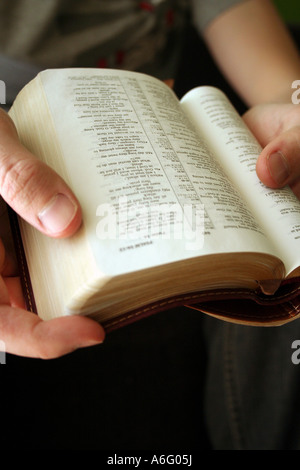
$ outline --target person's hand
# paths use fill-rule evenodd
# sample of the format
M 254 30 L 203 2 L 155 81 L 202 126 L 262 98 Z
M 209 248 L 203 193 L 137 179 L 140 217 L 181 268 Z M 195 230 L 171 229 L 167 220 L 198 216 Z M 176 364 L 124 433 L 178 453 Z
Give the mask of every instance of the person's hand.
M 33 156 L 27 149 L 22 146 L 18 138 L 14 124 L 6 113 L 0 109 L 0 195 L 20 216 L 45 234 L 55 237 L 65 237 L 73 234 L 78 228 L 81 222 L 81 212 L 79 203 L 64 181 L 52 170 Z
M 78 348 L 101 343 L 104 338 L 104 330 L 99 324 L 87 318 L 77 316 L 61 317 L 53 320 L 43 321 L 36 315 L 25 310 L 20 281 L 16 274 L 16 267 L 13 259 L 4 247 L 4 243 L 7 248 L 12 246 L 5 207 L 1 197 L 21 216 L 38 229 L 49 236 L 58 237 L 65 237 L 70 236 L 79 228 L 81 221 L 81 213 L 80 206 L 75 197 L 62 179 L 49 168 L 40 162 L 27 150 L 20 143 L 13 123 L 4 111 L 0 111 L 0 344 L 5 346 L 5 351 L 16 355 L 49 359 L 64 355 Z
M 246 123 L 260 143 L 263 149 L 258 159 L 256 168 L 258 177 L 267 186 L 273 188 L 278 188 L 289 185 L 300 200 L 300 107 L 292 103 L 280 103 L 278 104 L 263 104 L 255 106 L 245 113 L 244 118 Z

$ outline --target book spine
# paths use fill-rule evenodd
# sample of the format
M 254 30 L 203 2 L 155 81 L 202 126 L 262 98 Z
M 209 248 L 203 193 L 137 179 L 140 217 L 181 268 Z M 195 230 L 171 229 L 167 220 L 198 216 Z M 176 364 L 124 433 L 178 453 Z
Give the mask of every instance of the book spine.
M 10 224 L 15 250 L 16 257 L 19 270 L 19 274 L 25 301 L 25 305 L 27 310 L 33 313 L 37 313 L 37 310 L 32 287 L 25 254 L 23 246 L 18 218 L 17 214 L 8 206 L 8 213 Z

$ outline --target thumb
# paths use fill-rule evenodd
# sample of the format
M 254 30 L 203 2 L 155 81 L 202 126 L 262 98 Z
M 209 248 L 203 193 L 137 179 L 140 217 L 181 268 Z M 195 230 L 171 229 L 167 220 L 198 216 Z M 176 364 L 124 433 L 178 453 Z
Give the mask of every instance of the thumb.
M 299 156 L 300 150 L 300 126 L 295 126 L 275 137 L 263 150 L 258 158 L 256 168 L 257 174 L 263 183 L 272 188 L 279 188 L 288 184 L 292 187 L 298 184 L 300 177 L 300 160 Z
M 69 236 L 77 230 L 81 222 L 81 210 L 77 200 L 62 178 L 58 176 L 55 172 L 29 152 L 19 141 L 15 127 L 11 119 L 4 111 L 0 109 L 0 193 L 4 200 L 23 218 L 42 232 L 53 237 L 64 237 Z

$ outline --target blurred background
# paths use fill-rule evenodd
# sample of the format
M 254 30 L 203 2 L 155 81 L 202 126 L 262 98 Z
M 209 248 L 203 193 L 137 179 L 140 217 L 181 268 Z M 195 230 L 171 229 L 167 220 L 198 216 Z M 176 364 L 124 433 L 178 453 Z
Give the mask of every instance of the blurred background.
M 281 14 L 283 18 L 288 24 L 295 25 L 300 25 L 300 7 L 299 0 L 273 0 L 274 3 L 278 10 Z

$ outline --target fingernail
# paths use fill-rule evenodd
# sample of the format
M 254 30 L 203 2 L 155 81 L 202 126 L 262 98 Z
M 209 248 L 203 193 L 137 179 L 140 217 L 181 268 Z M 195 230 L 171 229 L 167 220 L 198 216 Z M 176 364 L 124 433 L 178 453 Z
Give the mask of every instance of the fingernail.
M 73 219 L 77 211 L 77 207 L 68 197 L 63 194 L 57 194 L 44 208 L 38 215 L 39 219 L 44 227 L 48 232 L 53 234 L 57 234 L 64 231 L 69 225 Z
M 288 178 L 290 173 L 288 163 L 282 152 L 278 151 L 268 156 L 267 162 L 269 171 L 273 179 L 278 185 L 283 185 L 281 184 L 285 183 Z

